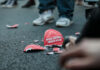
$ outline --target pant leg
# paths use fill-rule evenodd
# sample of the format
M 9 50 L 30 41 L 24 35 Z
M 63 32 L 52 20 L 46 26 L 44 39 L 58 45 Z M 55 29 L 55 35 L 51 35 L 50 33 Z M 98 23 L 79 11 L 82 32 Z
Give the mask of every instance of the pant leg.
M 57 5 L 59 12 L 59 16 L 62 17 L 66 17 L 72 20 L 74 10 L 74 6 L 75 0 L 57 0 Z
M 51 9 L 52 11 L 55 7 L 55 5 L 54 0 L 39 0 L 40 4 L 39 5 L 39 13 L 42 13 L 43 11 Z
M 35 0 L 29 0 L 27 1 L 31 3 L 30 4 L 36 5 L 34 4 L 36 4 Z
M 17 2 L 17 0 L 12 0 L 12 4 L 16 4 Z
M 35 1 L 33 0 L 28 0 L 31 1 Z
M 17 4 L 17 0 L 7 0 L 6 6 L 7 5 L 8 5 L 11 4 L 9 5 Z

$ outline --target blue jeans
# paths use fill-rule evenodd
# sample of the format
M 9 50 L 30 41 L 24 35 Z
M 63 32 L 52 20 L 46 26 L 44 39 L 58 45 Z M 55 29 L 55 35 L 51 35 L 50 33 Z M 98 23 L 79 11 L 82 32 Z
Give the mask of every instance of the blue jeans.
M 55 0 L 57 1 L 53 0 L 39 0 L 40 4 L 39 7 L 40 13 L 44 12 L 46 10 L 52 10 L 57 6 L 59 12 L 59 16 L 62 17 L 68 17 L 66 18 L 72 19 L 73 15 L 74 8 L 74 4 L 75 2 L 74 1 L 76 0 Z

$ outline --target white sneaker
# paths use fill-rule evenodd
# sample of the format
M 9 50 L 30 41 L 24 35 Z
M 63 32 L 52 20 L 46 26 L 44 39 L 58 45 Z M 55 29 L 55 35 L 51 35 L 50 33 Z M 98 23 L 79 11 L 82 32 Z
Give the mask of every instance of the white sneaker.
M 12 8 L 16 6 L 17 4 L 16 5 L 14 0 L 8 0 L 8 2 L 4 5 L 1 6 L 4 8 Z
M 56 23 L 56 26 L 63 27 L 67 27 L 71 25 L 72 24 L 72 20 L 71 22 L 70 19 L 63 17 L 61 17 L 61 19 L 60 17 Z
M 8 5 L 5 7 L 9 8 L 13 8 L 15 6 L 11 5 Z
M 2 8 L 6 8 L 7 6 L 6 5 L 2 5 Z
M 10 5 L 2 5 L 2 8 L 12 8 L 16 6 Z
M 7 4 L 8 6 L 11 2 L 11 0 L 7 0 L 7 3 L 4 5 L 2 5 L 3 8 L 7 8 Z
M 50 23 L 54 21 L 54 18 L 51 10 L 47 11 L 46 11 L 40 15 L 40 17 L 33 21 L 33 25 L 43 25 L 47 23 Z
M 9 3 L 8 1 L 7 8 L 12 8 L 16 6 L 15 1 L 14 0 L 11 0 Z

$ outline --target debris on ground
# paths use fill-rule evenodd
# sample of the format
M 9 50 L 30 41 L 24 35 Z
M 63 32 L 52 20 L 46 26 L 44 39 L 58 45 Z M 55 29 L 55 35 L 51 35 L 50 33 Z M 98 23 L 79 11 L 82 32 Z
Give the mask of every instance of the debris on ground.
M 46 31 L 44 35 L 44 46 L 48 46 L 57 45 L 62 45 L 64 41 L 63 35 L 58 31 L 53 29 L 50 29 L 46 30 Z
M 18 28 L 19 24 L 14 24 L 16 25 L 6 25 L 7 28 Z
M 57 52 L 54 53 L 60 54 L 64 51 L 60 50 Z
M 53 52 L 47 52 L 47 55 L 53 55 L 55 53 Z
M 25 24 L 31 24 L 27 22 L 26 22 Z
M 24 50 L 24 52 L 33 51 L 44 51 L 46 49 L 42 47 L 43 46 L 33 44 L 31 45 L 27 45 Z
M 62 52 L 61 48 L 56 48 L 58 47 L 54 48 L 53 47 L 53 52 L 59 54 L 61 54 L 63 51 Z
M 43 37 L 41 41 L 44 42 L 44 41 Z
M 48 47 L 44 47 L 46 51 L 47 49 L 48 51 Z
M 34 40 L 34 44 L 35 43 L 39 42 L 39 40 Z
M 78 36 L 80 35 L 80 32 L 76 32 L 75 35 Z
M 53 52 L 57 52 L 60 51 L 60 48 L 56 48 L 58 47 L 54 48 L 53 47 Z
M 21 41 L 21 43 L 24 43 L 24 41 Z
M 44 43 L 44 47 L 40 46 L 41 45 L 31 44 L 25 47 L 24 52 L 33 51 L 41 51 L 48 50 L 49 51 L 50 49 L 53 51 L 47 52 L 46 53 L 47 55 L 51 55 L 56 53 L 60 53 L 63 51 L 60 50 L 64 41 L 63 35 L 58 31 L 53 29 L 50 29 L 46 30 L 46 31 L 44 35 L 44 40 L 43 37 L 41 41 L 45 42 Z M 38 43 L 40 41 L 38 40 L 34 40 L 33 39 L 34 43 Z M 23 41 L 22 40 L 22 42 L 23 42 Z

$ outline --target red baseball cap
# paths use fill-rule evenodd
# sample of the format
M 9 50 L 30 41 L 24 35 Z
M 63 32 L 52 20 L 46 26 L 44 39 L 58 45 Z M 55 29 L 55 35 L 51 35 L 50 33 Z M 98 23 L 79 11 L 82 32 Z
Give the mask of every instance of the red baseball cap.
M 52 46 L 53 45 L 62 46 L 62 45 L 64 41 L 63 35 L 58 31 L 53 29 L 49 29 L 45 31 L 44 38 L 44 46 Z

